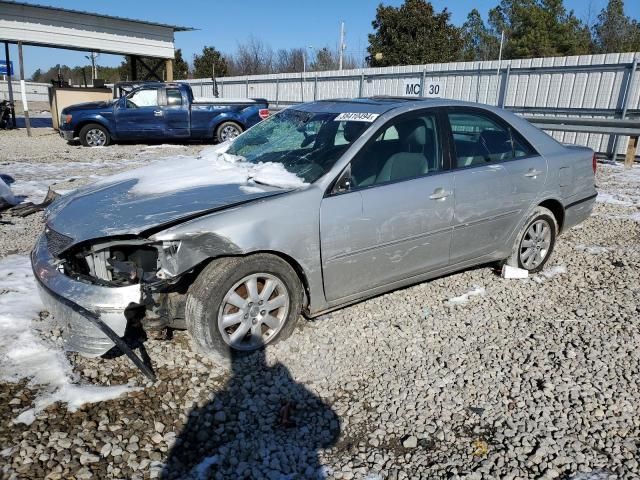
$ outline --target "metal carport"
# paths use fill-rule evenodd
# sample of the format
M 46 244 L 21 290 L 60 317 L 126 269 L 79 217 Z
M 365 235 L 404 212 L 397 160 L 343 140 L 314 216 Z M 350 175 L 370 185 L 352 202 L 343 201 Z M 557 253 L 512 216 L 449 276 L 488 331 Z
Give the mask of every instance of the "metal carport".
M 194 30 L 190 28 L 61 8 L 6 0 L 0 0 L 0 42 L 5 42 L 5 54 L 9 62 L 9 43 L 18 44 L 20 65 L 20 80 L 24 81 L 24 69 L 22 59 L 22 45 L 28 45 L 124 55 L 130 56 L 131 80 L 137 80 L 136 65 L 139 61 L 147 71 L 145 79 L 152 78 L 162 80 L 155 71 L 165 62 L 167 82 L 173 80 L 174 32 Z M 148 65 L 139 57 L 151 57 L 159 60 L 154 65 Z M 28 109 L 25 104 L 25 117 L 28 121 Z

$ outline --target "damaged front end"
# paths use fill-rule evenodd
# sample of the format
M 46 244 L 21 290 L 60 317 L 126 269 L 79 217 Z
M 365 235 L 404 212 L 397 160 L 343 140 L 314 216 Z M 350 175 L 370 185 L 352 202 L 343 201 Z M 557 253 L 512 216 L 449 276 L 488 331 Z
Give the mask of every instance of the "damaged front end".
M 154 242 L 145 239 L 131 238 L 96 241 L 69 247 L 65 246 L 66 238 L 70 244 L 72 240 L 48 228 L 38 240 L 32 254 L 32 263 L 42 299 L 46 307 L 63 326 L 65 348 L 89 356 L 100 356 L 116 345 L 129 356 L 128 348 L 121 339 L 129 328 L 141 327 L 150 333 L 162 331 L 169 326 L 184 327 L 184 300 L 186 296 L 186 283 L 182 281 L 183 275 L 175 275 L 175 256 L 180 248 L 179 242 Z M 131 358 L 138 366 L 139 359 Z

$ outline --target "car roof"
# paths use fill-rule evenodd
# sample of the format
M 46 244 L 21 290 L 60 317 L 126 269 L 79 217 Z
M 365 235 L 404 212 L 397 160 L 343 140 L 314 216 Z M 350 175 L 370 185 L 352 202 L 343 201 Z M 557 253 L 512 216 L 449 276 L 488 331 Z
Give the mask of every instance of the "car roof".
M 491 110 L 490 105 L 486 105 L 470 102 L 438 98 L 407 97 L 397 96 L 373 96 L 371 97 L 329 99 L 294 105 L 289 108 L 313 112 L 341 113 L 352 112 L 373 113 L 382 114 L 395 109 L 403 107 L 420 106 L 430 107 L 445 106 L 467 106 L 484 107 Z

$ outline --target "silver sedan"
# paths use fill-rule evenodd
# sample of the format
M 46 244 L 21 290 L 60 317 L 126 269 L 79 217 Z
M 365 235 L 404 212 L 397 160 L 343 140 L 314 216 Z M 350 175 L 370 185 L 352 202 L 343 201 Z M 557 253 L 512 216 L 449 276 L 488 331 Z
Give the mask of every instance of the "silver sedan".
M 98 356 L 119 342 L 128 326 L 140 326 L 149 332 L 172 328 L 187 328 L 196 347 L 224 363 L 234 353 L 254 350 L 290 335 L 300 314 L 314 316 L 398 288 L 480 264 L 501 262 L 533 272 L 540 271 L 551 256 L 557 235 L 589 217 L 595 200 L 595 159 L 590 149 L 563 145 L 515 115 L 491 106 L 451 101 L 380 97 L 351 100 L 320 101 L 291 107 L 258 124 L 222 148 L 205 149 L 201 158 L 160 164 L 112 177 L 59 199 L 48 211 L 46 230 L 31 254 L 45 303 L 66 326 L 67 348 Z

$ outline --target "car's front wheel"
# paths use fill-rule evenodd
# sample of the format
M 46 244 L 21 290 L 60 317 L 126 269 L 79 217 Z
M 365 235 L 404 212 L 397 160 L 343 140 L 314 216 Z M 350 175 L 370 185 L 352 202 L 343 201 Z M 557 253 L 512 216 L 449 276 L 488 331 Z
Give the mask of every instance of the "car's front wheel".
M 100 147 L 109 145 L 110 141 L 110 134 L 106 128 L 98 124 L 87 124 L 80 130 L 79 135 L 80 140 L 83 146 L 88 147 Z
M 527 270 L 531 273 L 535 273 L 541 271 L 553 252 L 558 231 L 558 224 L 552 212 L 546 208 L 539 206 L 534 209 L 517 236 L 511 255 L 506 262 L 508 265 Z
M 297 274 L 288 263 L 276 256 L 268 254 L 258 254 L 245 257 L 232 257 L 215 260 L 205 267 L 191 286 L 188 294 L 185 313 L 187 326 L 192 342 L 197 350 L 225 366 L 234 355 L 257 350 L 268 344 L 287 337 L 291 334 L 302 308 L 302 289 Z

